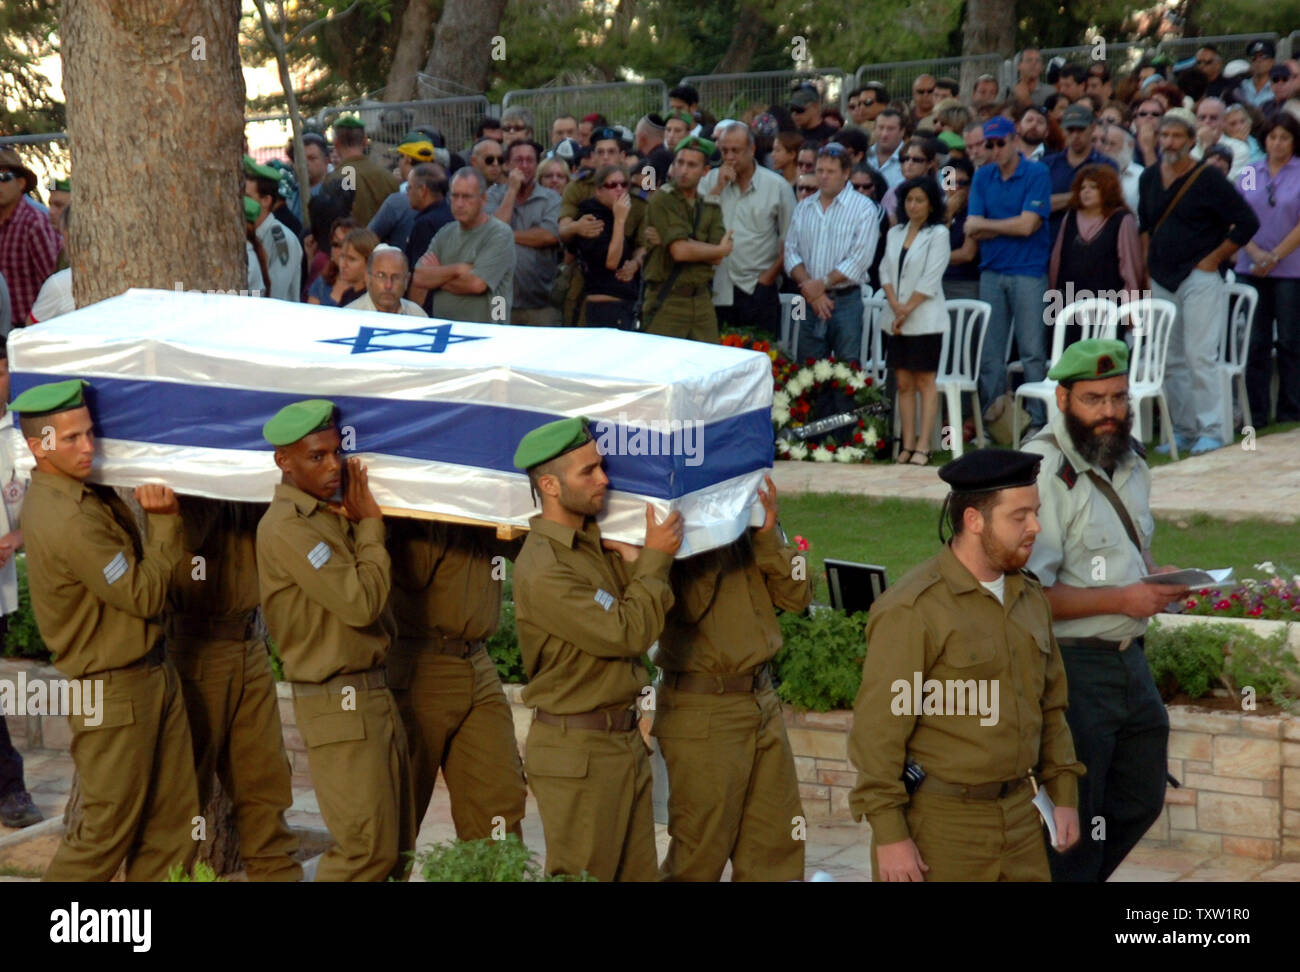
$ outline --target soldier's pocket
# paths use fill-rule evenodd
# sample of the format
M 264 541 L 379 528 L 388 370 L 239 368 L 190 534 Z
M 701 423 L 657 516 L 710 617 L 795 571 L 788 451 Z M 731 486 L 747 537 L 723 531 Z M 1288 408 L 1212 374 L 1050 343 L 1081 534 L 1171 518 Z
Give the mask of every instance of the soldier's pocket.
M 996 646 L 992 639 L 963 631 L 956 631 L 946 640 L 940 662 L 943 667 L 957 670 L 962 678 L 977 677 L 981 668 L 994 668 L 996 659 Z
M 589 756 L 584 750 L 532 745 L 527 748 L 524 763 L 526 777 L 546 777 L 579 779 L 587 777 Z
M 70 726 L 75 731 L 91 731 L 118 728 L 132 725 L 135 723 L 132 699 L 116 699 L 104 698 L 99 710 L 92 715 L 84 710 L 82 715 L 69 715 Z
M 344 711 L 316 715 L 305 721 L 300 730 L 308 748 L 316 748 L 340 742 L 365 740 L 366 736 L 363 714 L 358 711 Z
M 709 712 L 662 708 L 656 711 L 651 734 L 655 738 L 674 740 L 678 739 L 689 740 L 700 740 L 707 739 L 709 734 Z

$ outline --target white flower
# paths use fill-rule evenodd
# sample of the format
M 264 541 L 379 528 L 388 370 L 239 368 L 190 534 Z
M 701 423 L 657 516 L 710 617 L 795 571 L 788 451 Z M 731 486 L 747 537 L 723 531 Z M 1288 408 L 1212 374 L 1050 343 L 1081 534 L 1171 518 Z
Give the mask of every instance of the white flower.
M 800 384 L 801 388 L 806 388 L 811 386 L 815 381 L 813 369 L 806 367 L 800 369 L 796 376 Z
M 838 449 L 835 454 L 836 461 L 847 463 L 856 463 L 862 460 L 864 453 L 862 449 L 852 446 L 845 446 Z
M 864 443 L 875 448 L 879 443 L 879 435 L 874 425 L 867 425 L 862 431 Z
M 846 363 L 840 362 L 836 362 L 832 369 L 833 377 L 840 381 L 846 381 L 852 376 L 853 372 Z
M 846 386 L 848 390 L 855 393 L 866 387 L 865 380 L 854 374 L 849 377 L 846 381 Z
M 791 415 L 788 408 L 780 408 L 774 407 L 772 411 L 772 418 L 774 423 L 779 427 L 783 427 L 790 421 Z
M 1273 563 L 1268 561 L 1264 562 L 1255 564 L 1254 567 L 1256 570 L 1260 570 L 1272 575 L 1277 575 L 1277 569 Z
M 802 461 L 808 458 L 808 446 L 801 442 L 796 442 L 788 445 L 788 453 L 791 460 Z
M 816 362 L 813 366 L 812 371 L 813 377 L 816 381 L 821 382 L 827 381 L 832 377 L 833 369 L 832 363 L 828 359 L 823 359 Z
M 783 391 L 792 400 L 802 395 L 804 390 L 804 385 L 797 373 L 787 383 Z
M 821 462 L 829 462 L 833 460 L 833 453 L 822 446 L 818 446 L 812 450 L 812 457 L 814 461 Z
M 779 408 L 788 409 L 791 403 L 791 397 L 786 390 L 776 390 L 773 396 L 773 405 L 774 411 Z

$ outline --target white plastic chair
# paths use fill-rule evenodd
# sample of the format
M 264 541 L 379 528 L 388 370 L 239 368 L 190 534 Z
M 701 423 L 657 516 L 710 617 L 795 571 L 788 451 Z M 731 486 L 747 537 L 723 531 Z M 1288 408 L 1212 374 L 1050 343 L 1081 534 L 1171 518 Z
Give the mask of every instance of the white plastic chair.
M 953 299 L 946 301 L 950 322 L 949 328 L 943 333 L 939 372 L 936 378 L 936 385 L 946 408 L 947 425 L 953 429 L 952 458 L 959 458 L 963 452 L 961 396 L 969 393 L 972 402 L 977 445 L 983 447 L 985 443 L 982 414 L 979 404 L 977 387 L 979 366 L 991 307 L 988 303 L 973 299 Z
M 798 326 L 792 327 L 792 312 L 794 300 L 801 295 L 796 294 L 780 293 L 779 297 L 781 305 L 781 316 L 778 343 L 779 347 L 783 348 L 792 360 L 797 360 L 796 353 L 798 341 Z
M 1177 312 L 1176 306 L 1170 301 L 1159 298 L 1144 298 L 1124 303 L 1118 310 L 1118 324 L 1125 326 L 1130 345 L 1129 393 L 1133 418 L 1133 435 L 1141 442 L 1146 442 L 1143 404 L 1154 400 L 1160 404 L 1164 437 L 1169 446 L 1171 458 L 1177 460 L 1178 454 L 1173 425 L 1163 387 L 1168 344 Z
M 1052 346 L 1047 365 L 1049 371 L 1064 353 L 1066 329 L 1071 325 L 1082 325 L 1081 340 L 1094 339 L 1114 339 L 1118 315 L 1116 305 L 1106 298 L 1091 297 L 1074 301 L 1061 310 L 1052 326 Z M 1057 384 L 1055 380 L 1045 378 L 1039 381 L 1023 383 L 1015 391 L 1012 415 L 1013 449 L 1020 447 L 1019 410 L 1021 399 L 1030 398 L 1043 401 L 1049 409 L 1054 404 Z
M 884 383 L 887 371 L 883 349 L 883 333 L 880 323 L 880 314 L 888 306 L 882 290 L 875 295 L 863 298 L 862 339 L 859 360 L 861 368 L 873 377 L 878 386 Z
M 1246 389 L 1245 372 L 1258 297 L 1257 291 L 1251 285 L 1233 282 L 1227 285 L 1228 318 L 1226 327 L 1222 329 L 1216 369 L 1219 380 L 1223 430 L 1230 440 L 1235 430 L 1233 418 L 1233 387 L 1235 383 L 1240 399 L 1244 426 L 1252 426 L 1253 422 Z

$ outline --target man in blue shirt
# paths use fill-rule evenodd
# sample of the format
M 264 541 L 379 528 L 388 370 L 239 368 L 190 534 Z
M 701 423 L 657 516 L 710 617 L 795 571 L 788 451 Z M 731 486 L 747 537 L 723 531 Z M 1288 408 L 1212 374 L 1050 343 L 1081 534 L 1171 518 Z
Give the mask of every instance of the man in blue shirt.
M 1045 377 L 1044 295 L 1048 285 L 1047 272 L 1051 243 L 1046 222 L 1050 214 L 1051 186 L 1047 168 L 1041 163 L 1028 160 L 1021 154 L 1014 124 L 1003 115 L 992 117 L 984 126 L 986 156 L 992 164 L 981 166 L 973 177 L 965 233 L 980 241 L 981 273 L 979 298 L 992 306 L 980 364 L 979 391 L 981 407 L 985 409 L 1006 390 L 1005 357 L 1013 324 L 1026 381 L 1039 381 Z M 1030 401 L 1031 432 L 1046 423 L 1045 409 L 1040 401 Z
M 1066 150 L 1043 156 L 1041 161 L 1048 169 L 1051 187 L 1051 217 L 1049 223 L 1049 238 L 1054 244 L 1070 200 L 1072 184 L 1077 173 L 1083 166 L 1091 164 L 1106 164 L 1117 170 L 1116 162 L 1093 148 L 1094 118 L 1092 109 L 1086 103 L 1078 103 L 1066 108 L 1061 123 L 1066 135 Z

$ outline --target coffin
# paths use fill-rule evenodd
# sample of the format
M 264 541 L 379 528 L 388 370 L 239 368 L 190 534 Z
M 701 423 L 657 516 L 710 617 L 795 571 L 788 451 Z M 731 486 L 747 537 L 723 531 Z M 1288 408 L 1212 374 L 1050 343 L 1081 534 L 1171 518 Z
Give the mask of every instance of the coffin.
M 13 396 L 39 382 L 84 377 L 101 443 L 93 480 L 120 487 L 162 481 L 180 492 L 228 500 L 267 501 L 280 475 L 260 428 L 284 404 L 303 398 L 331 398 L 339 407 L 345 450 L 363 457 L 376 498 L 387 512 L 495 524 L 504 534 L 524 528 L 535 511 L 525 475 L 512 467 L 513 452 L 524 433 L 555 418 L 586 415 L 602 449 L 612 484 L 600 522 L 604 536 L 641 543 L 647 502 L 662 516 L 680 509 L 687 524 L 681 556 L 729 543 L 748 524 L 762 522 L 755 491 L 773 461 L 770 360 L 761 353 L 608 329 L 524 327 L 424 319 L 222 294 L 133 290 L 9 336 Z

